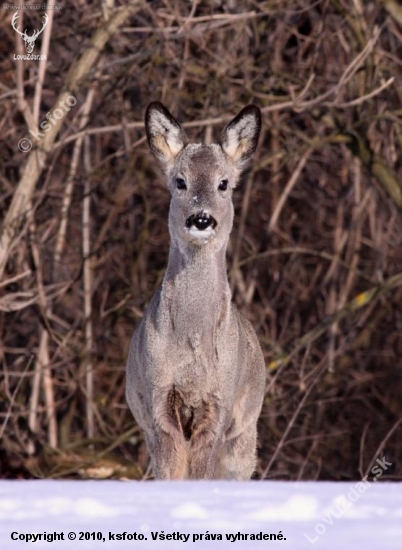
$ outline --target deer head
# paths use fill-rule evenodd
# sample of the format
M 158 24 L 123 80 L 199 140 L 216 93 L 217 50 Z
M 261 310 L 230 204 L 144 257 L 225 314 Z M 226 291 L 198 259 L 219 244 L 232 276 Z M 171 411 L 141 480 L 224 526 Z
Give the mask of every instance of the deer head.
M 42 27 L 40 30 L 35 30 L 31 37 L 28 35 L 26 29 L 24 32 L 20 32 L 19 27 L 16 27 L 17 20 L 19 16 L 19 12 L 16 12 L 13 17 L 11 22 L 12 26 L 17 33 L 21 35 L 24 42 L 27 53 L 32 53 L 34 48 L 36 39 L 46 26 L 48 21 L 48 15 L 44 13 L 44 19 Z
M 153 102 L 148 106 L 145 122 L 147 136 L 151 149 L 161 162 L 167 175 L 168 185 L 172 195 L 169 216 L 169 226 L 172 242 L 181 248 L 189 250 L 210 243 L 212 248 L 221 248 L 226 245 L 232 225 L 233 217 L 232 191 L 245 164 L 251 157 L 257 147 L 261 124 L 261 116 L 259 108 L 251 104 L 244 108 L 223 131 L 219 143 L 208 145 L 189 143 L 184 130 L 161 102 Z

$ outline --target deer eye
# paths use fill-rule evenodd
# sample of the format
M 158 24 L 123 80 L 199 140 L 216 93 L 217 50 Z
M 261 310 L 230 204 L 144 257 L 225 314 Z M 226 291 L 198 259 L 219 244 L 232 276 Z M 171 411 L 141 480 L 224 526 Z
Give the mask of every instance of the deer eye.
M 176 183 L 177 189 L 182 190 L 188 189 L 187 188 L 187 186 L 185 180 L 182 178 L 176 178 Z
M 228 180 L 226 179 L 224 179 L 220 181 L 218 188 L 220 191 L 224 191 L 226 190 L 228 185 Z

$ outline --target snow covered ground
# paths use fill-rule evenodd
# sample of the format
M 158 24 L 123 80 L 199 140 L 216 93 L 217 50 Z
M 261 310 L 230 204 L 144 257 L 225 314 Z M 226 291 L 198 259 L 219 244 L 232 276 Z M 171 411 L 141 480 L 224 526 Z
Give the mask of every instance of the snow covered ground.
M 134 482 L 104 481 L 45 481 L 0 481 L 0 546 L 2 550 L 26 548 L 49 549 L 69 548 L 73 550 L 99 548 L 175 549 L 185 547 L 228 549 L 278 548 L 289 549 L 385 550 L 402 548 L 402 485 L 397 483 L 263 482 Z

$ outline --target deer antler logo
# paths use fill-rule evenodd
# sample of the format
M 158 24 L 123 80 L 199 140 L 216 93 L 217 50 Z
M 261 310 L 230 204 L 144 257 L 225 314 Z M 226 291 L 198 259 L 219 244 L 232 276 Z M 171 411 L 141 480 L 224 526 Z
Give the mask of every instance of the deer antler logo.
M 21 35 L 23 40 L 24 40 L 25 46 L 27 53 L 32 53 L 34 48 L 36 39 L 46 26 L 48 21 L 48 15 L 44 13 L 44 18 L 43 25 L 41 29 L 36 31 L 30 37 L 25 29 L 24 33 L 19 30 L 19 26 L 16 27 L 18 17 L 20 13 L 16 12 L 13 17 L 11 22 L 12 26 L 17 33 Z

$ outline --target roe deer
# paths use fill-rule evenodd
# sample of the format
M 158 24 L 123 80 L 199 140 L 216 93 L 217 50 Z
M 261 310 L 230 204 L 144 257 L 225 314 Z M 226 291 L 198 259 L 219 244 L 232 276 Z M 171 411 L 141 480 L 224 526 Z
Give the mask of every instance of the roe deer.
M 188 143 L 184 131 L 163 104 L 154 101 L 146 109 L 145 126 L 150 148 L 164 166 L 171 195 L 169 218 L 170 246 L 168 266 L 161 286 L 154 295 L 138 328 L 133 334 L 128 358 L 126 396 L 130 408 L 138 424 L 144 431 L 155 477 L 159 479 L 249 479 L 255 467 L 256 455 L 257 422 L 263 402 L 266 374 L 263 355 L 253 328 L 232 303 L 226 270 L 226 250 L 234 216 L 232 194 L 242 167 L 254 152 L 258 142 L 261 124 L 261 111 L 254 105 L 246 106 L 223 131 L 220 143 L 208 145 Z

